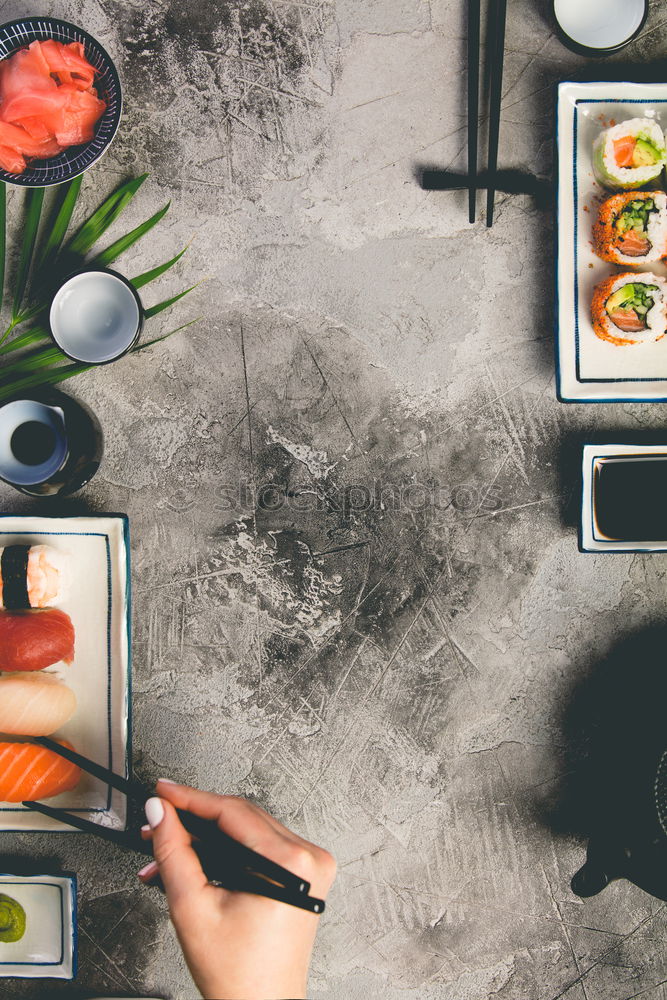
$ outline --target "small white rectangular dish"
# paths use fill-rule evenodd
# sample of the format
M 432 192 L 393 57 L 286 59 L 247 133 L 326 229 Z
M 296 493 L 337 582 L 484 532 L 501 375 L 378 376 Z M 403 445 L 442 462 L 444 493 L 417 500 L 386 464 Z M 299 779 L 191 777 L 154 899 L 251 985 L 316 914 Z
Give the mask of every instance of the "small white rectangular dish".
M 606 277 L 627 270 L 648 271 L 667 277 L 667 269 L 662 262 L 630 268 L 604 262 L 593 252 L 591 238 L 598 205 L 603 198 L 614 193 L 601 187 L 592 173 L 592 147 L 595 139 L 610 123 L 638 117 L 655 119 L 664 129 L 667 124 L 667 84 L 593 82 L 589 83 L 564 82 L 559 85 L 557 115 L 558 179 L 557 229 L 558 239 L 557 272 L 557 352 L 556 357 L 558 397 L 561 402 L 600 402 L 667 401 L 667 337 L 656 342 L 619 347 L 595 336 L 590 315 L 590 306 L 595 285 Z
M 84 756 L 124 776 L 129 774 L 130 746 L 130 551 L 128 518 L 123 515 L 110 514 L 84 517 L 46 517 L 0 515 L 0 547 L 15 544 L 48 544 L 65 553 L 70 561 L 70 580 L 66 598 L 58 606 L 70 615 L 75 631 L 75 653 L 73 663 L 58 672 L 76 695 L 77 707 L 73 717 L 53 735 L 67 740 Z M 68 810 L 107 827 L 126 829 L 126 796 L 84 772 L 76 788 L 47 800 L 49 805 Z M 25 808 L 21 804 L 0 802 L 0 830 L 74 832 L 70 826 Z
M 616 540 L 606 537 L 600 530 L 596 522 L 595 509 L 595 487 L 596 471 L 601 461 L 612 458 L 645 457 L 658 456 L 667 458 L 667 445 L 640 445 L 611 443 L 598 445 L 584 445 L 582 461 L 582 502 L 579 547 L 582 552 L 658 552 L 667 551 L 667 541 L 640 541 Z
M 0 978 L 54 978 L 71 980 L 76 976 L 77 948 L 77 883 L 74 875 L 48 875 L 20 876 L 0 873 L 0 893 L 9 896 L 21 905 L 25 913 L 25 934 L 16 942 L 0 942 Z

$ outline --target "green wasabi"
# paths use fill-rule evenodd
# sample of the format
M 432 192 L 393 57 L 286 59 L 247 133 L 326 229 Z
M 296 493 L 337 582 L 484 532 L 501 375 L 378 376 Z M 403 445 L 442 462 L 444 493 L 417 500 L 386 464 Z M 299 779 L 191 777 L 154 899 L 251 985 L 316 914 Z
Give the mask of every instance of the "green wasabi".
M 24 935 L 26 928 L 26 914 L 20 903 L 11 897 L 0 893 L 0 943 L 10 943 L 19 941 Z

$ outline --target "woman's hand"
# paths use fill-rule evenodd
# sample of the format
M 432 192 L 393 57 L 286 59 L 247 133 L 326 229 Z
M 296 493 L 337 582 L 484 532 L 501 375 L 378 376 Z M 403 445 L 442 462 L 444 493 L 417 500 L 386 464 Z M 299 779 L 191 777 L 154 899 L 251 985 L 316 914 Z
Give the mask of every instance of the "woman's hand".
M 335 877 L 335 861 L 328 852 L 297 836 L 255 805 L 243 799 L 207 793 L 162 780 L 157 785 L 158 796 L 145 803 L 150 829 L 144 835 L 152 837 L 155 860 L 138 874 L 145 883 L 159 874 L 165 888 L 171 917 L 193 979 L 204 997 L 210 1000 L 299 1000 L 306 997 L 308 966 L 320 917 L 289 905 L 254 895 L 226 890 L 209 885 L 190 840 L 173 807 L 216 821 L 221 831 L 312 883 L 310 894 L 324 900 Z

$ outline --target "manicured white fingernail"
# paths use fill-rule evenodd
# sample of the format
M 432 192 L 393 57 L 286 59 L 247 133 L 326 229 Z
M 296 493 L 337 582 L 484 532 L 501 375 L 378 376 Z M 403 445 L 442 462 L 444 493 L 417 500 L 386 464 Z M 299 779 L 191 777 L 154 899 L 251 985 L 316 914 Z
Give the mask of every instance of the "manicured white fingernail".
M 149 825 L 144 825 L 140 828 L 142 833 L 146 833 L 150 832 L 151 828 Z
M 156 797 L 152 797 L 147 800 L 145 804 L 145 814 L 151 829 L 155 829 L 160 823 L 164 817 L 164 808 L 160 799 Z
M 156 873 L 158 869 L 158 867 L 155 861 L 151 861 L 138 872 L 137 875 L 138 878 L 142 878 Z
M 174 785 L 178 783 L 168 778 L 166 778 L 162 777 L 158 779 L 158 783 L 162 783 Z

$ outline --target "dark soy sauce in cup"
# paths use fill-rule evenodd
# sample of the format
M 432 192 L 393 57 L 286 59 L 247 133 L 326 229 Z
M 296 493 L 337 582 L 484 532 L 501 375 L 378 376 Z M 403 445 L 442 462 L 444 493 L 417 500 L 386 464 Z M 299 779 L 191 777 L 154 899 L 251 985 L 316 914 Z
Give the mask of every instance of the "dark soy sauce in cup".
M 32 496 L 66 495 L 76 491 L 92 478 L 100 464 L 103 446 L 101 429 L 97 420 L 90 410 L 57 390 L 48 391 L 12 400 L 0 406 L 0 479 L 22 492 Z
M 595 534 L 611 540 L 641 542 L 667 541 L 667 453 L 650 456 L 623 456 L 598 459 L 595 466 L 593 489 L 593 507 Z
M 54 430 L 48 425 L 36 420 L 30 420 L 18 425 L 11 436 L 10 449 L 17 462 L 29 466 L 42 465 L 54 451 L 56 444 L 56 435 Z

